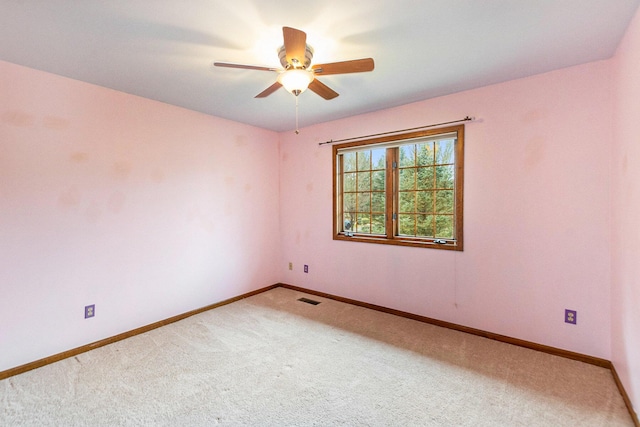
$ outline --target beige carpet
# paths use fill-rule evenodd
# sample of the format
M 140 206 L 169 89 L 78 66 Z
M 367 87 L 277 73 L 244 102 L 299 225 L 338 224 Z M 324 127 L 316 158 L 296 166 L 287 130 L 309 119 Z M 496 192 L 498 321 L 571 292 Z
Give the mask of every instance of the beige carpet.
M 0 426 L 116 426 L 120 425 L 209 426 L 215 425 L 250 426 L 633 426 L 632 422 L 609 370 L 578 362 L 282 288 L 275 289 L 158 329 L 0 382 Z M 322 302 L 315 306 L 296 300 L 302 296 Z

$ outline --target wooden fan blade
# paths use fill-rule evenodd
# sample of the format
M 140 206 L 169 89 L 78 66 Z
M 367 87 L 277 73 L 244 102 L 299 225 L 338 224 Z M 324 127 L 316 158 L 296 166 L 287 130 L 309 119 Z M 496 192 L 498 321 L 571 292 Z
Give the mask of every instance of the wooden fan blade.
M 282 84 L 276 81 L 274 84 L 269 87 L 259 94 L 254 97 L 257 98 L 263 98 L 268 96 L 277 90 L 281 87 L 282 87 Z
M 239 64 L 222 62 L 214 62 L 213 65 L 219 67 L 223 67 L 241 69 L 257 70 L 264 71 L 278 71 L 278 69 L 269 67 Z
M 353 73 L 373 71 L 374 67 L 374 60 L 371 58 L 366 58 L 362 59 L 322 64 L 313 65 L 312 69 L 315 74 L 322 75 Z
M 283 27 L 283 34 L 286 57 L 287 62 L 296 68 L 304 66 L 305 61 L 306 43 L 306 33 L 296 29 L 288 27 Z
M 316 78 L 309 84 L 308 88 L 320 96 L 327 100 L 330 100 L 340 95 L 339 94 L 321 82 Z

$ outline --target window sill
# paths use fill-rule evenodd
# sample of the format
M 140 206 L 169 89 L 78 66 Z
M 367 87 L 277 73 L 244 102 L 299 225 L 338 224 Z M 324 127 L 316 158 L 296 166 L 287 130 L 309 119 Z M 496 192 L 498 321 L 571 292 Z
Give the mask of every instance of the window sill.
M 451 240 L 446 241 L 446 243 L 437 243 L 432 239 L 407 238 L 399 237 L 391 239 L 384 236 L 379 237 L 375 236 L 360 235 L 356 234 L 348 236 L 343 233 L 334 234 L 333 240 L 337 240 L 368 243 L 386 244 L 389 245 L 417 247 L 444 250 L 463 251 L 462 245 L 455 241 Z

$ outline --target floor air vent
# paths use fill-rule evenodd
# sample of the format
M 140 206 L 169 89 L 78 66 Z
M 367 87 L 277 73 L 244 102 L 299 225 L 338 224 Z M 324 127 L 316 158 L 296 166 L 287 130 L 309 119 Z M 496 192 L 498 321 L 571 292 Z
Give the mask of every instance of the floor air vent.
M 303 297 L 297 300 L 303 302 L 310 304 L 315 305 L 317 305 L 321 303 L 318 301 L 313 300 L 306 298 Z

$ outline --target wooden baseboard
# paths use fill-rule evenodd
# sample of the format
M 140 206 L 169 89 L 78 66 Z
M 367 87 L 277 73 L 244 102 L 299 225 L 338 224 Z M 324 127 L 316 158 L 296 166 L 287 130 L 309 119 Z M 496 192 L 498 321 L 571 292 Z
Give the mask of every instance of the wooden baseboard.
M 618 375 L 614 365 L 612 362 L 610 368 L 615 382 L 620 392 L 627 407 L 636 427 L 640 427 L 640 421 L 636 412 L 634 411 L 632 403 Z
M 495 340 L 559 356 L 607 368 L 611 367 L 611 362 L 607 360 L 536 343 L 510 337 L 481 330 L 452 323 L 415 314 L 355 300 L 303 288 L 296 286 L 281 283 L 280 286 L 286 288 L 358 306 L 423 322 Z
M 611 361 L 595 357 L 523 340 L 443 321 L 402 311 L 338 296 L 318 291 L 308 289 L 280 282 L 279 286 L 285 288 L 342 302 L 398 316 L 455 330 L 530 349 L 594 365 L 608 369 L 612 372 L 613 377 L 636 427 L 640 427 L 637 415 L 634 410 L 630 399 Z
M 149 331 L 178 321 L 206 311 L 232 303 L 251 296 L 270 290 L 280 285 L 276 284 L 253 291 L 216 303 L 212 304 L 181 314 L 144 326 L 107 338 L 79 347 L 69 350 L 0 372 L 0 380 L 32 370 L 82 353 L 138 335 Z

